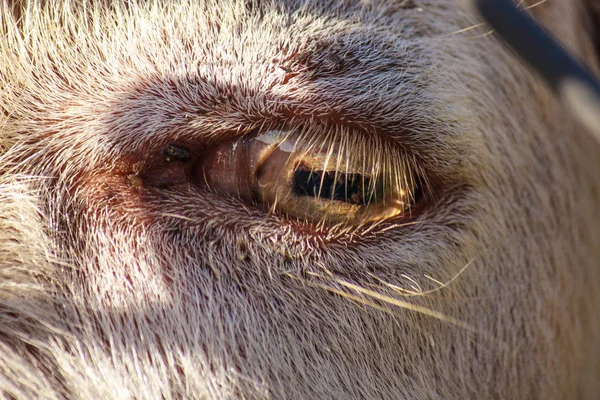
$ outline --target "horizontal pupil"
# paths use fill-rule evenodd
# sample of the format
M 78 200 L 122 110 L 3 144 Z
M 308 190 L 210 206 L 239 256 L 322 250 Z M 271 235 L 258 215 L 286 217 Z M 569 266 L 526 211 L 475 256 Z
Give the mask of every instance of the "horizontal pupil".
M 344 173 L 333 171 L 318 171 L 310 169 L 306 164 L 301 163 L 296 166 L 294 171 L 292 183 L 292 192 L 298 196 L 309 196 L 346 202 L 351 204 L 362 205 L 368 205 L 372 197 L 379 198 L 376 194 L 368 191 L 368 188 L 373 191 L 370 178 L 361 174 L 355 173 Z M 374 192 L 379 192 L 381 185 L 377 185 Z

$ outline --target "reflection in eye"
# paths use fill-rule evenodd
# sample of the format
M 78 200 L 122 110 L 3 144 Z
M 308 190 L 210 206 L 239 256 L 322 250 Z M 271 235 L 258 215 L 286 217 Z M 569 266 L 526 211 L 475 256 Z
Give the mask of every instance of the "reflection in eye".
M 245 137 L 223 145 L 216 149 L 211 159 L 204 163 L 201 173 L 208 186 L 218 191 L 227 193 L 267 206 L 271 212 L 276 212 L 288 217 L 324 226 L 351 227 L 395 217 L 409 215 L 418 192 L 417 177 L 413 171 L 415 163 L 410 161 L 408 156 L 398 148 L 377 138 L 367 137 L 351 132 L 309 132 L 271 130 L 252 137 Z
M 293 175 L 291 184 L 292 188 L 292 193 L 298 196 L 303 196 L 316 197 L 338 201 L 342 201 L 351 204 L 368 205 L 370 198 L 366 196 L 371 185 L 371 178 L 367 176 L 356 173 L 346 173 L 335 171 L 318 171 L 313 169 L 308 165 L 301 161 L 296 163 L 293 171 Z M 383 198 L 381 179 L 379 179 L 377 185 L 372 193 L 376 197 L 378 193 Z

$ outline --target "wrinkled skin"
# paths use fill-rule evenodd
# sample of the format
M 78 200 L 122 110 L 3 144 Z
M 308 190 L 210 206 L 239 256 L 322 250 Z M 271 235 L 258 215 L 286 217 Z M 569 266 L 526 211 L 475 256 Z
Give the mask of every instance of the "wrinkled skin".
M 84 7 L 53 1 L 27 7 L 2 1 L 0 18 L 0 391 L 6 398 L 270 398 L 275 399 L 596 398 L 599 380 L 600 240 L 600 147 L 565 112 L 542 81 L 481 26 L 461 32 L 477 22 L 452 0 L 383 1 L 167 2 L 159 6 L 93 2 Z M 385 221 L 374 228 L 335 233 L 208 189 L 160 158 L 167 144 L 178 142 L 197 155 L 233 137 L 255 132 L 264 126 L 322 131 L 337 129 L 351 135 L 377 135 L 406 150 L 429 181 L 424 203 L 410 220 Z M 594 71 L 598 71 L 592 4 L 577 0 L 549 0 L 528 10 Z

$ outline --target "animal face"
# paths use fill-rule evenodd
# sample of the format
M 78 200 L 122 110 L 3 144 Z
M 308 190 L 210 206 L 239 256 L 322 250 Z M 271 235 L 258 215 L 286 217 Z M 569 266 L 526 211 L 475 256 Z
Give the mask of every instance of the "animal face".
M 60 2 L 4 2 L 0 13 L 0 391 L 9 398 L 471 398 L 564 398 L 576 394 L 593 398 L 598 375 L 600 220 L 600 148 L 566 113 L 542 81 L 454 1 L 300 1 Z M 549 0 L 527 9 L 596 72 L 598 65 L 593 4 L 572 0 Z

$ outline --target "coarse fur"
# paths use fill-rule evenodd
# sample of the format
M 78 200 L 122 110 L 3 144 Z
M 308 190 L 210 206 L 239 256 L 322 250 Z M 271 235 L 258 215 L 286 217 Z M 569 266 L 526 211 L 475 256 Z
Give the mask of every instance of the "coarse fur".
M 573 122 L 542 81 L 453 0 L 286 1 L 0 1 L 0 395 L 10 399 L 172 399 L 271 399 L 598 398 L 600 373 L 600 146 Z M 428 178 L 427 203 L 409 220 L 335 233 L 188 182 L 160 162 L 161 150 L 170 143 L 183 144 L 194 153 L 268 126 L 384 138 L 411 155 L 410 164 Z M 592 0 L 551 0 L 521 4 L 594 71 L 598 71 L 596 18 Z M 152 184 L 163 168 L 167 184 Z

